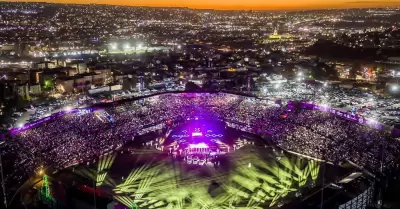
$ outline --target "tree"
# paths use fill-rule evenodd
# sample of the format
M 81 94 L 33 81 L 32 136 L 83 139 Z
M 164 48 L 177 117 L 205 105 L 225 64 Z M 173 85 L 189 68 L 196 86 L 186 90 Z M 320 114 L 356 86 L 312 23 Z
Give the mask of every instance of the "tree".
M 88 88 L 90 86 L 91 82 L 89 81 L 85 81 L 85 88 Z
M 355 80 L 357 73 L 358 75 L 361 69 L 361 64 L 359 62 L 355 62 L 350 70 L 349 75 L 350 78 L 354 78 Z
M 190 81 L 186 83 L 185 86 L 185 91 L 196 91 L 200 89 L 200 87 L 196 84 L 193 82 Z
M 236 87 L 236 83 L 233 81 L 229 81 L 225 83 L 225 89 L 231 90 Z
M 207 90 L 214 90 L 214 86 L 213 86 L 211 81 L 209 80 L 204 80 L 202 87 L 202 89 Z

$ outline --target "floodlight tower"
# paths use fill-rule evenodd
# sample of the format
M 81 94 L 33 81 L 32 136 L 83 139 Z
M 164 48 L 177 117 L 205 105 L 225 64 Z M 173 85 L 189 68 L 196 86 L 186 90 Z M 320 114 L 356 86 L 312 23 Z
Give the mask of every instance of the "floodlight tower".
M 250 93 L 251 87 L 251 76 L 248 76 L 247 87 L 247 88 Z
M 139 83 L 139 92 L 143 91 L 144 87 L 144 76 L 140 76 L 138 77 Z

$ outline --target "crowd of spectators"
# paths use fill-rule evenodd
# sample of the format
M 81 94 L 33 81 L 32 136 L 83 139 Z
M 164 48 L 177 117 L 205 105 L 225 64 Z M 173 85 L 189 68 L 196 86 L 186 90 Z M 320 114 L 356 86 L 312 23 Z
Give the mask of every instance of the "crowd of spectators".
M 282 83 L 280 84 L 272 84 L 267 87 L 261 88 L 261 95 L 267 97 L 271 98 L 271 97 L 282 100 L 296 101 L 301 100 L 320 105 L 324 105 L 335 108 L 354 113 L 366 118 L 373 118 L 382 123 L 389 125 L 400 125 L 400 118 L 395 116 L 399 115 L 397 110 L 396 104 L 400 103 L 399 99 L 395 98 L 378 95 L 371 91 L 363 90 L 359 88 L 343 88 L 338 85 L 297 83 Z
M 6 142 L 1 154 L 5 156 L 4 165 L 8 168 L 6 174 L 6 183 L 11 186 L 20 184 L 41 165 L 55 169 L 62 169 L 71 165 L 94 159 L 133 140 L 135 136 L 165 128 L 171 121 L 184 120 L 195 117 L 210 117 L 225 121 L 227 125 L 245 131 L 261 135 L 270 135 L 269 140 L 277 146 L 315 158 L 322 159 L 338 164 L 346 161 L 350 161 L 373 172 L 389 166 L 393 163 L 400 150 L 400 143 L 391 137 L 389 132 L 376 130 L 321 111 L 298 109 L 293 109 L 273 103 L 267 100 L 222 93 L 208 94 L 180 93 L 178 94 L 164 94 L 133 101 L 121 102 L 102 109 L 85 113 L 78 112 L 68 113 L 42 124 L 37 127 L 19 133 Z M 10 188 L 9 192 L 15 191 Z

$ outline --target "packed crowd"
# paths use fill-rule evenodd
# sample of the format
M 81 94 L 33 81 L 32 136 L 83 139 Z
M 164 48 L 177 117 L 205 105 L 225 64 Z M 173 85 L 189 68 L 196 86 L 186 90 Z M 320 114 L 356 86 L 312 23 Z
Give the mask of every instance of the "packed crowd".
M 6 173 L 7 184 L 13 185 L 17 182 L 21 183 L 29 175 L 37 169 L 39 165 L 50 166 L 55 169 L 62 169 L 70 165 L 97 158 L 102 154 L 121 146 L 130 141 L 134 140 L 135 136 L 165 128 L 169 122 L 186 119 L 192 117 L 210 117 L 226 121 L 227 125 L 249 132 L 261 135 L 271 135 L 271 142 L 285 149 L 337 163 L 350 161 L 372 171 L 379 171 L 381 164 L 386 167 L 394 161 L 395 156 L 399 154 L 400 143 L 390 137 L 390 133 L 373 129 L 329 114 L 324 112 L 300 109 L 292 109 L 274 104 L 269 101 L 229 94 L 165 94 L 134 101 L 114 104 L 102 109 L 85 113 L 69 113 L 44 123 L 37 127 L 21 132 L 5 143 L 5 148 L 0 150 L 5 158 L 5 167 L 11 168 Z
M 301 83 L 282 83 L 280 84 L 274 84 L 261 88 L 261 95 L 268 97 L 284 100 L 297 101 L 302 100 L 321 105 L 322 104 L 335 108 L 339 108 L 345 111 L 353 112 L 354 113 L 367 118 L 373 118 L 388 125 L 400 125 L 400 118 L 396 116 L 396 111 L 391 111 L 397 108 L 393 106 L 400 102 L 398 99 L 379 95 L 369 91 L 362 90 L 358 88 L 349 88 L 351 89 L 342 88 L 337 85 L 311 84 Z
M 240 104 L 234 113 L 229 114 L 226 118 L 232 122 L 227 125 L 257 134 L 267 134 L 272 135 L 273 142 L 282 148 L 310 156 L 315 158 L 327 160 L 336 163 L 350 161 L 371 171 L 379 171 L 382 165 L 384 169 L 394 162 L 395 157 L 400 153 L 400 143 L 391 137 L 391 133 L 388 131 L 378 130 L 334 116 L 326 112 L 302 109 L 292 109 L 285 107 L 265 105 L 265 101 L 259 100 L 246 100 Z

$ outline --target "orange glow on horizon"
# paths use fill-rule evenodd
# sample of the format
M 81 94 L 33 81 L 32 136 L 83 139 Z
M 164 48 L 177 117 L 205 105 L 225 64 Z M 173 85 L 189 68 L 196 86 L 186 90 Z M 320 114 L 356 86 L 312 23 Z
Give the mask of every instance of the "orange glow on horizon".
M 272 2 L 268 2 L 264 0 L 249 0 L 245 3 L 240 0 L 231 0 L 224 3 L 213 0 L 202 0 L 200 1 L 190 0 L 116 0 L 51 0 L 45 2 L 57 3 L 88 4 L 106 4 L 115 5 L 138 6 L 161 7 L 185 7 L 203 9 L 233 10 L 285 10 L 308 9 L 346 8 L 356 8 L 389 7 L 399 7 L 400 3 L 400 0 L 341 0 L 337 1 L 327 0 L 304 0 L 300 1 L 286 0 L 281 0 Z M 40 0 L 13 0 L 19 2 L 19 1 L 44 2 Z

